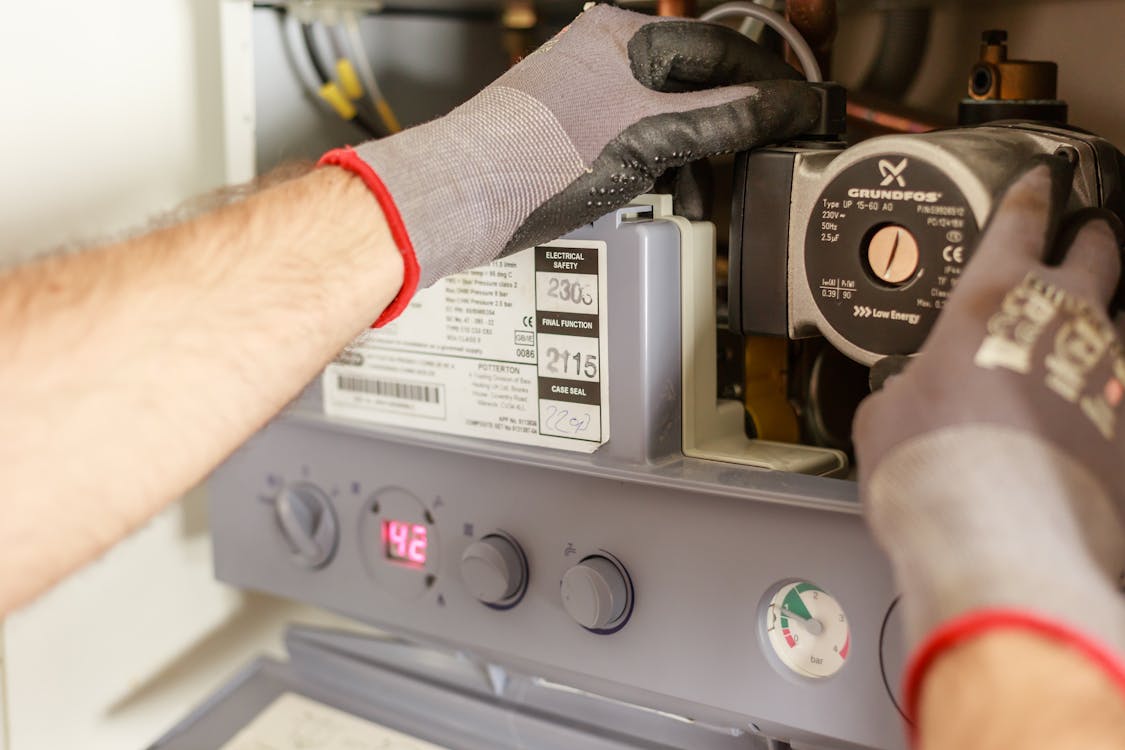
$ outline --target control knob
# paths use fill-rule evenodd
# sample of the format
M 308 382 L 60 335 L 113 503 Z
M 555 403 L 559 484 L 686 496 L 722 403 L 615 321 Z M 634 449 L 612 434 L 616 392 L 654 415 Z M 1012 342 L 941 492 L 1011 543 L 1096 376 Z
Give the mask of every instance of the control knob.
M 586 629 L 597 632 L 613 629 L 624 623 L 631 611 L 632 599 L 632 587 L 625 570 L 615 561 L 599 554 L 586 558 L 566 571 L 562 579 L 561 589 L 563 607 L 573 619 Z
M 300 564 L 309 568 L 318 568 L 327 563 L 335 550 L 339 535 L 337 522 L 328 497 L 318 487 L 302 482 L 286 485 L 274 500 L 274 511 L 280 530 L 288 545 L 293 558 Z
M 470 593 L 480 601 L 491 606 L 515 605 L 526 588 L 528 576 L 526 559 L 518 544 L 506 535 L 497 533 L 488 535 L 469 545 L 462 554 L 460 566 L 463 581 Z

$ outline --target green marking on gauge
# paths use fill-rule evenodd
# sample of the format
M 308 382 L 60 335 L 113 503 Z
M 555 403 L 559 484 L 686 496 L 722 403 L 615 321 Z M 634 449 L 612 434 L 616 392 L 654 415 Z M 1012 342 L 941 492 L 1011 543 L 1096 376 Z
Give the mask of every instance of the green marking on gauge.
M 795 581 L 778 587 L 769 604 L 768 615 L 763 621 L 769 646 L 785 667 L 801 676 L 815 678 L 827 678 L 841 670 L 850 653 L 851 639 L 847 619 L 839 603 L 820 587 L 805 581 Z M 816 616 L 812 614 L 811 609 L 816 609 Z
M 812 619 L 812 616 L 799 594 L 804 591 L 813 590 L 818 591 L 820 590 L 810 584 L 802 584 L 793 588 L 788 592 L 783 601 L 783 608 L 798 617 L 807 620 Z

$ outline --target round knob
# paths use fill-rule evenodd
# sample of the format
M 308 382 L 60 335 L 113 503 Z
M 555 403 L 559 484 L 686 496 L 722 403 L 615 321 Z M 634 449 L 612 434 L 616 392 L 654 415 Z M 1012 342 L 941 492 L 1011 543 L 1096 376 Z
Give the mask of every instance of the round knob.
M 912 233 L 904 227 L 892 224 L 882 227 L 869 240 L 867 248 L 867 259 L 869 267 L 876 277 L 887 284 L 898 285 L 907 281 L 915 275 L 919 266 L 920 256 L 918 242 Z
M 523 589 L 527 576 L 525 559 L 516 542 L 498 534 L 491 534 L 469 545 L 462 554 L 460 567 L 463 581 L 471 594 L 484 604 L 500 604 L 512 599 Z
M 274 501 L 275 514 L 282 534 L 289 546 L 294 559 L 306 567 L 315 568 L 325 565 L 332 555 L 338 541 L 338 526 L 328 498 L 321 490 L 308 483 L 297 483 L 285 486 Z
M 604 630 L 616 624 L 625 616 L 629 599 L 629 584 L 622 569 L 610 559 L 600 556 L 594 556 L 585 559 L 567 571 L 563 576 L 561 588 L 563 606 L 569 615 L 582 626 L 591 630 Z

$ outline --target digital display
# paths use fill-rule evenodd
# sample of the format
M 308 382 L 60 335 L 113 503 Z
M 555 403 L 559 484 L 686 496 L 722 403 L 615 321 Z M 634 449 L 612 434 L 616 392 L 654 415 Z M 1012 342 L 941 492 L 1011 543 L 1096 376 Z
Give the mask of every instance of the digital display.
M 384 520 L 382 524 L 382 534 L 384 546 L 385 556 L 390 561 L 414 568 L 423 568 L 427 561 L 427 551 L 428 537 L 426 525 L 396 520 Z

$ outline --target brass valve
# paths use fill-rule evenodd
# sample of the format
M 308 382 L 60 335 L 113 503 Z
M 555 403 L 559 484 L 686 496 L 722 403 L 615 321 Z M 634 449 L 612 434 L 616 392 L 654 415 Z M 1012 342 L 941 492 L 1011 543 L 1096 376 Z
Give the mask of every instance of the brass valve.
M 1008 59 L 1007 32 L 1002 30 L 989 30 L 982 34 L 980 58 L 970 73 L 968 88 L 969 97 L 977 101 L 994 100 L 1055 100 L 1057 96 L 1058 66 L 1055 62 Z

